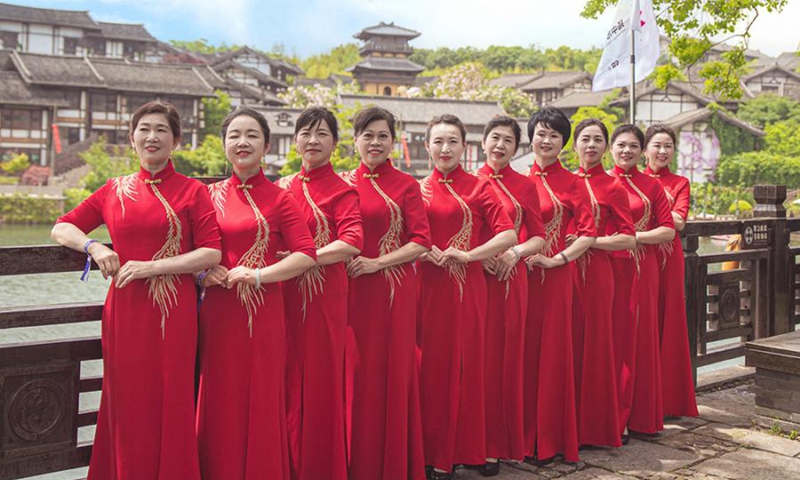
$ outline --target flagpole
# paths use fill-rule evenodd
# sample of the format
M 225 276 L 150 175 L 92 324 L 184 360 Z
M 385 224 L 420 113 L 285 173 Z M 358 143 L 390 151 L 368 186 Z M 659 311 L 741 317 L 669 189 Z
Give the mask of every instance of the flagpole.
M 635 32 L 633 22 L 638 18 L 637 11 L 632 11 L 631 10 L 630 23 L 630 71 L 631 77 L 630 81 L 629 96 L 630 103 L 629 107 L 630 113 L 629 117 L 631 124 L 635 124 L 635 87 L 636 81 L 635 68 Z M 637 2 L 634 0 L 633 5 L 635 10 L 637 6 Z

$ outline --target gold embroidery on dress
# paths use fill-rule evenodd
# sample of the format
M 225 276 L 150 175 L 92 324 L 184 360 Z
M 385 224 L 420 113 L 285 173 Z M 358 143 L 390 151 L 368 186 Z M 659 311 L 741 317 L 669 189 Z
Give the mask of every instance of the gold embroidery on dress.
M 642 216 L 634 225 L 636 231 L 641 232 L 646 231 L 650 221 L 652 208 L 651 201 L 633 182 L 630 174 L 621 174 L 619 176 L 625 179 L 634 191 L 642 200 L 644 209 Z M 640 268 L 640 263 L 646 253 L 644 245 L 637 245 L 634 251 L 630 251 L 630 255 L 634 258 L 638 277 L 641 273 Z
M 152 257 L 153 261 L 174 257 L 180 254 L 180 244 L 182 236 L 182 225 L 176 213 L 161 193 L 157 185 L 161 183 L 161 179 L 145 179 L 145 183 L 150 186 L 154 194 L 164 206 L 168 223 L 167 239 L 161 249 Z M 174 282 L 180 283 L 180 277 L 174 274 L 167 274 L 148 278 L 146 282 L 149 286 L 149 297 L 153 299 L 153 305 L 158 307 L 161 312 L 161 318 L 162 340 L 165 336 L 165 321 L 169 314 L 170 308 L 177 305 L 177 289 Z
M 507 188 L 502 181 L 504 175 L 500 174 L 490 174 L 490 178 L 495 179 L 497 184 L 511 202 L 515 210 L 514 227 L 515 232 L 518 239 L 521 229 L 523 216 L 524 216 L 523 208 L 511 192 Z M 517 268 L 515 265 L 512 269 L 510 274 L 505 283 L 505 298 L 507 299 L 510 293 L 510 285 L 517 272 Z
M 248 184 L 241 184 L 236 187 L 241 189 L 251 208 L 256 219 L 257 229 L 255 241 L 248 251 L 242 256 L 237 265 L 252 269 L 258 269 L 266 266 L 265 257 L 267 252 L 270 229 L 268 222 L 258 208 L 249 192 L 253 186 Z M 237 284 L 237 295 L 241 303 L 245 308 L 248 314 L 248 326 L 251 338 L 253 330 L 253 319 L 258 307 L 264 305 L 263 292 L 263 285 L 258 289 L 253 285 L 242 282 Z
M 339 175 L 349 186 L 353 187 L 357 187 L 357 170 L 352 170 L 350 171 L 340 172 Z
M 589 180 L 592 176 L 592 174 L 580 173 L 577 175 L 584 180 L 590 199 L 591 208 L 595 227 L 599 234 L 601 215 L 601 211 L 599 203 L 592 188 Z M 579 268 L 584 286 L 586 283 L 586 273 L 594 252 L 592 248 L 590 248 L 576 261 Z
M 277 186 L 284 189 L 288 189 L 291 187 L 293 180 L 298 176 L 298 172 L 284 177 L 279 178 L 277 182 Z
M 463 218 L 461 229 L 449 240 L 447 245 L 456 249 L 464 251 L 468 251 L 470 247 L 473 224 L 473 218 L 471 210 L 464 200 L 454 191 L 451 185 L 453 179 L 438 179 L 457 201 L 462 210 Z M 466 281 L 466 264 L 461 263 L 457 264 L 449 263 L 444 266 L 449 274 L 455 281 L 459 288 L 460 298 L 463 302 L 463 287 Z
M 431 205 L 432 197 L 432 189 L 431 184 L 432 176 L 430 175 L 419 181 L 422 198 L 424 203 L 429 206 Z
M 324 277 L 325 269 L 323 265 L 315 265 L 298 278 L 298 287 L 301 292 L 303 301 L 302 306 L 303 318 L 305 319 L 308 304 L 313 300 L 313 296 L 322 293 L 325 279 Z M 308 189 L 308 177 L 300 176 L 302 183 L 302 188 L 305 198 L 311 209 L 315 219 L 316 227 L 314 238 L 315 248 L 318 250 L 330 243 L 331 232 L 328 220 L 324 213 L 315 203 Z
M 661 253 L 662 259 L 662 270 L 664 270 L 666 266 L 668 258 L 673 254 L 674 249 L 674 245 L 672 239 L 671 241 L 662 243 L 658 245 L 658 248 Z M 675 199 L 669 192 L 665 187 L 664 191 L 668 200 L 671 210 L 675 203 Z M 676 234 L 677 237 L 677 231 Z
M 227 199 L 227 191 L 230 184 L 230 178 L 208 185 L 208 188 L 212 202 L 224 218 L 225 212 L 225 207 Z
M 121 176 L 114 179 L 112 184 L 121 206 L 123 218 L 125 215 L 125 205 L 124 198 L 126 197 L 132 201 L 136 202 L 136 196 L 138 193 L 135 188 L 138 174 L 134 173 L 126 176 Z
M 402 210 L 379 186 L 375 180 L 375 174 L 364 174 L 365 178 L 368 178 L 375 190 L 384 200 L 389 210 L 390 216 L 388 229 L 379 241 L 379 255 L 382 256 L 397 250 L 401 247 L 401 237 L 403 230 L 403 214 Z M 396 287 L 401 285 L 401 279 L 406 274 L 400 265 L 395 265 L 382 269 L 383 273 L 390 287 L 390 307 L 393 303 Z
M 553 206 L 553 216 L 550 221 L 545 224 L 545 245 L 544 254 L 551 258 L 555 253 L 556 242 L 560 235 L 563 219 L 563 204 L 554 193 L 546 179 L 548 172 L 536 171 L 535 175 L 540 177 L 542 183 L 549 195 Z M 541 279 L 543 284 L 545 277 L 545 269 L 541 268 Z

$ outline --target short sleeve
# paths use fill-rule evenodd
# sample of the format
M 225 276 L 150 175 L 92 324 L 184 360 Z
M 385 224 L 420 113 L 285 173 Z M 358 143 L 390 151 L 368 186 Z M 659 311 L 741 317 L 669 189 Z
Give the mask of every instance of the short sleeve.
M 672 211 L 678 214 L 682 219 L 687 220 L 690 206 L 690 183 L 684 178 L 680 177 L 681 179 L 680 183 L 674 197 L 675 202 L 672 208 Z
M 360 211 L 358 194 L 356 190 L 348 186 L 345 192 L 337 198 L 333 205 L 332 212 L 334 222 L 336 226 L 337 235 L 337 239 L 342 241 L 361 250 L 363 247 L 363 231 L 362 220 Z
M 406 237 L 408 241 L 416 243 L 428 249 L 431 249 L 431 235 L 428 217 L 425 211 L 420 188 L 418 182 L 414 181 L 410 181 L 405 189 L 403 203 L 404 227 Z
M 675 228 L 668 199 L 667 199 L 665 191 L 661 185 L 657 181 L 653 180 L 654 185 L 652 199 L 652 212 L 656 227 L 666 227 L 674 229 Z
M 281 234 L 284 244 L 289 251 L 302 253 L 316 260 L 316 248 L 305 218 L 294 195 L 289 192 L 285 192 L 281 199 L 280 207 L 281 215 Z
M 194 186 L 195 190 L 195 194 L 189 212 L 191 226 L 193 245 L 193 249 L 202 248 L 209 248 L 218 250 L 222 250 L 221 239 L 219 228 L 216 217 L 216 212 L 211 201 L 208 189 L 197 181 Z
M 626 235 L 635 235 L 635 229 L 633 222 L 632 215 L 629 202 L 627 197 L 627 193 L 622 185 L 615 179 L 609 186 L 609 205 L 611 212 L 611 221 L 608 225 L 615 224 L 616 231 L 610 233 L 616 233 Z
M 527 191 L 527 195 L 523 197 L 524 201 L 522 205 L 524 212 L 526 236 L 526 240 L 535 237 L 545 238 L 545 231 L 542 218 L 539 200 L 536 185 L 531 182 L 520 182 Z
M 481 180 L 479 186 L 479 191 L 477 196 L 481 210 L 485 220 L 486 224 L 493 233 L 495 235 L 508 230 L 514 230 L 514 225 L 493 188 L 486 180 Z
M 591 201 L 587 190 L 583 182 L 574 181 L 570 192 L 569 199 L 572 208 L 575 234 L 580 237 L 595 237 L 598 235 L 594 221 L 594 218 L 591 209 Z
M 89 233 L 104 223 L 103 210 L 108 192 L 111 187 L 109 181 L 68 213 L 58 218 L 55 223 L 69 223 L 75 226 L 87 235 Z

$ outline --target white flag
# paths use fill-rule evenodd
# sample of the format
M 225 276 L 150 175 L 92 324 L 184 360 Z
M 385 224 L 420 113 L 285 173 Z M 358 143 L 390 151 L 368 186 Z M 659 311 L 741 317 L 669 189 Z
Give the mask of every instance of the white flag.
M 652 6 L 651 0 L 620 0 L 614 22 L 607 35 L 604 51 L 593 80 L 592 90 L 596 92 L 630 84 L 630 48 L 631 44 L 630 37 L 631 27 L 633 27 L 635 47 L 635 73 L 637 82 L 645 79 L 654 69 L 660 54 L 659 32 Z

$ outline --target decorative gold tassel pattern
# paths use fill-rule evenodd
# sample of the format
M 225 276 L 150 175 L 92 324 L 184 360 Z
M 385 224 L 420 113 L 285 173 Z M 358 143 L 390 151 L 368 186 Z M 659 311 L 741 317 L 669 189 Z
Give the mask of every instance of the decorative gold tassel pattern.
M 524 214 L 522 206 L 520 204 L 514 196 L 507 188 L 502 181 L 503 175 L 501 174 L 489 174 L 490 178 L 496 180 L 497 184 L 500 188 L 510 200 L 515 210 L 514 227 L 515 232 L 518 239 L 520 234 Z M 516 265 L 511 271 L 511 272 L 505 283 L 505 298 L 507 299 L 510 293 L 510 285 L 517 273 Z
M 589 194 L 593 218 L 596 230 L 600 236 L 599 230 L 601 217 L 601 211 L 599 203 L 592 188 L 589 180 L 593 175 L 579 172 L 578 176 L 584 179 L 585 185 Z M 586 272 L 590 264 L 591 258 L 594 253 L 592 247 L 586 251 L 586 253 L 577 259 L 577 264 L 581 273 L 581 277 L 584 285 L 586 284 Z
M 180 244 L 182 236 L 182 225 L 176 213 L 163 196 L 157 186 L 163 181 L 159 179 L 151 180 L 146 178 L 144 183 L 150 186 L 154 194 L 164 206 L 168 222 L 168 230 L 166 242 L 158 252 L 152 257 L 153 261 L 174 257 L 180 254 Z M 161 325 L 162 333 L 162 340 L 165 336 L 165 321 L 169 314 L 170 308 L 177 305 L 177 289 L 174 282 L 180 283 L 180 278 L 173 274 L 154 276 L 147 280 L 149 287 L 149 295 L 153 300 L 153 305 L 160 309 L 162 317 Z
M 464 251 L 468 251 L 470 247 L 473 224 L 473 218 L 472 213 L 468 205 L 464 201 L 451 187 L 452 179 L 438 179 L 457 201 L 462 210 L 463 216 L 462 227 L 448 242 L 448 247 L 452 247 Z M 466 281 L 466 265 L 449 263 L 444 266 L 449 274 L 455 281 L 459 288 L 460 298 L 463 302 L 463 287 Z
M 379 255 L 382 256 L 397 250 L 401 247 L 401 237 L 403 230 L 403 214 L 402 210 L 379 186 L 375 180 L 380 174 L 366 174 L 365 172 L 364 177 L 369 180 L 376 191 L 384 200 L 389 210 L 390 216 L 389 226 L 386 232 L 379 241 Z M 389 284 L 390 290 L 390 307 L 393 303 L 396 287 L 401 285 L 401 280 L 405 273 L 400 264 L 382 269 L 383 274 Z
M 546 179 L 547 172 L 538 171 L 534 174 L 540 177 L 543 185 L 550 196 L 553 207 L 553 216 L 551 220 L 545 224 L 545 249 L 544 254 L 551 258 L 555 253 L 556 244 L 562 227 L 563 219 L 563 205 L 554 193 Z M 541 281 L 544 282 L 545 276 L 545 269 L 541 269 Z
M 644 210 L 641 218 L 634 224 L 636 232 L 641 232 L 646 231 L 650 221 L 652 210 L 651 200 L 635 185 L 631 178 L 631 174 L 620 174 L 619 176 L 625 179 L 630 186 L 641 199 L 643 203 Z M 635 261 L 637 273 L 637 277 L 641 274 L 640 263 L 646 254 L 644 245 L 638 245 L 631 254 Z
M 213 203 L 221 213 L 224 218 L 225 215 L 225 209 L 227 198 L 227 192 L 231 182 L 230 178 L 226 179 L 226 180 L 208 185 L 210 196 Z
M 138 177 L 138 174 L 134 173 L 126 176 L 121 176 L 114 179 L 113 186 L 121 206 L 122 211 L 122 215 L 124 218 L 126 212 L 124 199 L 126 197 L 132 201 L 136 202 L 136 196 L 138 193 L 135 188 Z
M 249 192 L 254 186 L 247 184 L 241 184 L 236 187 L 241 189 L 253 212 L 256 220 L 257 230 L 255 242 L 250 248 L 240 259 L 236 266 L 243 266 L 252 269 L 258 269 L 266 266 L 265 256 L 268 250 L 268 244 L 270 229 L 268 222 L 256 205 Z M 263 286 L 258 289 L 253 285 L 243 282 L 237 284 L 237 295 L 241 303 L 245 308 L 248 314 L 248 327 L 251 339 L 253 331 L 253 318 L 257 312 L 257 307 L 264 305 L 263 292 Z
M 313 300 L 313 296 L 322 293 L 324 288 L 324 280 L 325 268 L 321 265 L 315 265 L 299 277 L 298 282 L 298 287 L 303 298 L 302 309 L 304 320 L 307 310 L 307 305 Z M 315 220 L 316 226 L 314 238 L 315 248 L 318 250 L 330 243 L 331 232 L 328 220 L 324 213 L 315 203 L 308 189 L 307 184 L 312 180 L 308 177 L 298 176 L 302 183 L 302 189 L 306 200 L 312 210 Z

